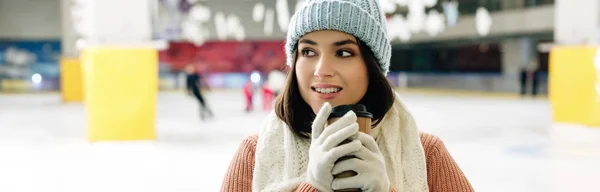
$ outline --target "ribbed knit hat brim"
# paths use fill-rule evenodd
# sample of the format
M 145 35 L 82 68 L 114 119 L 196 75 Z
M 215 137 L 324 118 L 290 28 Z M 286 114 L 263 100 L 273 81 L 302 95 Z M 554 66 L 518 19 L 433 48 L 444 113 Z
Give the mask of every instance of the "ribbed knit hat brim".
M 307 3 L 302 9 L 295 13 L 290 22 L 286 42 L 285 49 L 287 57 L 287 64 L 292 67 L 293 58 L 293 54 L 296 50 L 298 40 L 304 35 L 311 32 L 322 30 L 336 30 L 350 34 L 362 41 L 370 48 L 378 62 L 383 73 L 387 75 L 391 54 L 391 46 L 387 37 L 387 30 L 384 19 L 377 0 L 362 0 L 361 5 L 357 4 L 357 0 L 352 1 L 344 0 L 314 0 Z

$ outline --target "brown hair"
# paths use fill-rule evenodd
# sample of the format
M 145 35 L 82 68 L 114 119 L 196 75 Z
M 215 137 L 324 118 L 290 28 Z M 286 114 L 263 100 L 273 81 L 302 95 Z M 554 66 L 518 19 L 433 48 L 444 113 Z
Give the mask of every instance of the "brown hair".
M 316 116 L 311 108 L 302 98 L 299 91 L 295 67 L 296 65 L 297 53 L 293 53 L 293 62 L 286 82 L 286 86 L 281 93 L 276 99 L 274 109 L 278 118 L 285 122 L 292 131 L 298 136 L 308 138 L 308 134 L 311 133 L 311 126 L 312 122 Z M 373 114 L 373 126 L 376 126 L 383 118 L 388 111 L 392 106 L 395 99 L 393 89 L 380 68 L 376 58 L 370 48 L 363 42 L 359 40 L 358 45 L 365 64 L 367 69 L 369 83 L 366 93 L 358 103 L 365 105 L 368 111 Z

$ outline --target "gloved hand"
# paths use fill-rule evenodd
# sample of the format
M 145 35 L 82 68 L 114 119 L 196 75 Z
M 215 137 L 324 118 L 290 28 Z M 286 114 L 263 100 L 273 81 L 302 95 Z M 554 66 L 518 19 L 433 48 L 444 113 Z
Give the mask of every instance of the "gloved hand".
M 324 104 L 314 119 L 312 126 L 311 143 L 309 151 L 309 159 L 307 167 L 307 182 L 320 191 L 325 192 L 332 192 L 332 185 L 333 177 L 332 170 L 336 161 L 343 156 L 357 152 L 363 147 L 360 141 L 356 139 L 358 136 L 358 125 L 356 122 L 357 118 L 355 112 L 349 112 L 334 123 L 325 128 L 329 114 L 331 113 L 332 107 L 328 102 Z M 348 139 L 353 141 L 342 145 L 339 144 Z
M 378 146 L 373 137 L 365 133 L 360 132 L 358 138 L 363 145 L 359 151 L 351 154 L 357 157 L 338 162 L 331 171 L 335 175 L 350 170 L 354 171 L 358 174 L 351 177 L 334 179 L 332 183 L 332 187 L 334 190 L 345 189 L 358 188 L 364 191 L 370 192 L 377 191 L 375 192 L 390 191 L 390 182 L 386 170 L 385 161 L 383 156 L 378 147 Z

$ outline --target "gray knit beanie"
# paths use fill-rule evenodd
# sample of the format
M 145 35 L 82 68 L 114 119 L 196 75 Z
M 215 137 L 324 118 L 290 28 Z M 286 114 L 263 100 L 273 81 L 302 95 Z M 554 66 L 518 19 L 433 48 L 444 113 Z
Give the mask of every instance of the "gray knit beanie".
M 387 31 L 386 20 L 380 7 L 378 0 L 308 0 L 305 4 L 299 11 L 295 13 L 291 19 L 288 30 L 285 48 L 287 59 L 287 64 L 292 67 L 293 58 L 293 54 L 296 50 L 296 45 L 299 39 L 304 35 L 311 32 L 321 30 L 336 30 L 350 34 L 362 41 L 370 48 L 378 62 L 383 73 L 386 75 L 389 69 L 389 64 L 391 56 L 391 46 L 387 36 Z

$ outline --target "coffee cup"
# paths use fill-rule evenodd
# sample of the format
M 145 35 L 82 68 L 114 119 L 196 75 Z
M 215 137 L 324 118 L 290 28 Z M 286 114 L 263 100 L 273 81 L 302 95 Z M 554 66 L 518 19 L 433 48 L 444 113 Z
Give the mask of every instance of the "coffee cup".
M 370 134 L 373 115 L 367 111 L 366 106 L 359 104 L 351 104 L 347 105 L 342 105 L 334 107 L 328 119 L 328 123 L 331 124 L 338 120 L 340 118 L 344 116 L 347 112 L 352 111 L 356 114 L 357 118 L 357 123 L 359 127 L 359 131 L 368 134 Z M 333 176 L 336 178 L 343 178 L 355 176 L 357 173 L 353 171 L 347 171 Z M 345 192 L 362 191 L 359 189 L 345 189 L 341 190 L 336 190 L 336 192 Z M 356 157 L 352 156 L 346 156 L 337 160 L 336 163 L 347 159 L 354 158 Z M 345 144 L 351 141 L 347 140 L 340 144 Z

